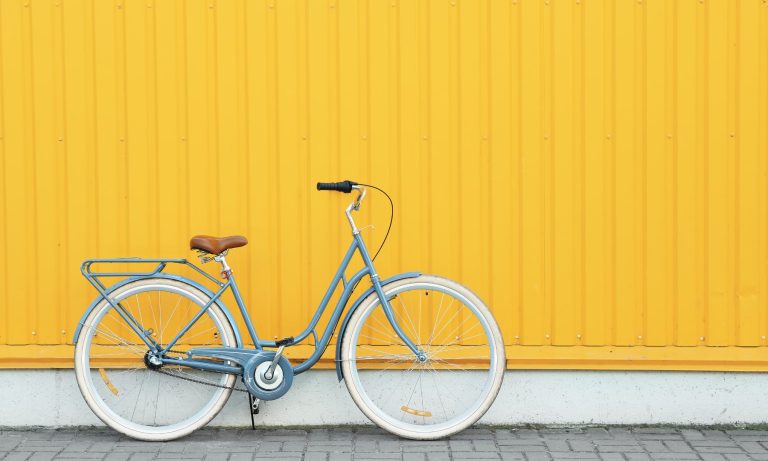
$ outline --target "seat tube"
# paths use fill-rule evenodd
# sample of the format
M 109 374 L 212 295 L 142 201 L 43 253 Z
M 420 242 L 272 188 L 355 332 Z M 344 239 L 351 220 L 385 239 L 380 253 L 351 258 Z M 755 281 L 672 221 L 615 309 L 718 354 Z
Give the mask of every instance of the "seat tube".
M 373 287 L 379 298 L 385 314 L 399 338 L 403 341 L 408 348 L 421 359 L 425 353 L 418 348 L 402 329 L 395 318 L 394 313 L 388 299 L 383 291 L 379 276 L 374 267 L 366 247 L 359 233 L 353 234 L 359 250 L 364 261 L 370 272 L 370 276 Z
M 222 276 L 227 279 L 238 307 L 247 329 L 256 349 L 261 350 L 262 348 L 254 326 L 248 313 L 232 271 L 223 255 L 216 258 L 215 259 L 222 264 Z M 233 324 L 233 328 L 237 328 L 237 326 Z

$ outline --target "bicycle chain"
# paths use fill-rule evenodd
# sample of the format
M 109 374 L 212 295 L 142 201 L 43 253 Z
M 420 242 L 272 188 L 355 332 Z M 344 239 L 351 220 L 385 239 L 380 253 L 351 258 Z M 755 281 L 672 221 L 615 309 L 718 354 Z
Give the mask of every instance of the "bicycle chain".
M 164 371 L 160 369 L 154 369 L 152 371 L 179 379 L 187 381 L 205 385 L 224 389 L 228 389 L 241 392 L 248 393 L 247 389 L 240 389 L 236 387 L 235 388 L 236 384 L 231 387 L 216 384 L 192 378 L 181 376 Z M 166 352 L 178 354 L 187 355 L 187 353 L 179 351 L 170 350 Z

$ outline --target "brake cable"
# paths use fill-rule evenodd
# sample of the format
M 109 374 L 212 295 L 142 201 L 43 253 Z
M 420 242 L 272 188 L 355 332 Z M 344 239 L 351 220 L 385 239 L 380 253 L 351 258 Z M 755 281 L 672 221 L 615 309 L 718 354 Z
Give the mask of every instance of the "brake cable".
M 394 211 L 394 207 L 393 202 L 390 196 L 383 190 L 375 186 L 369 184 L 357 183 L 359 185 L 369 187 L 374 189 L 380 192 L 385 195 L 388 200 L 390 204 L 390 218 L 388 227 L 383 240 L 380 245 L 372 259 L 374 261 L 382 249 L 387 240 L 389 234 L 393 223 Z

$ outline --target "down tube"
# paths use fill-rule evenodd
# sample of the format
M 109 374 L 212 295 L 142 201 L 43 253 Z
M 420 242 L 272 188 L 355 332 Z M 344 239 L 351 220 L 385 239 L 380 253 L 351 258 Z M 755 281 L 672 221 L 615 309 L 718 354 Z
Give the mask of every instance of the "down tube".
M 298 374 L 308 370 L 319 360 L 331 339 L 338 323 L 357 282 L 367 274 L 371 273 L 370 268 L 366 266 L 355 273 L 345 285 L 340 297 L 323 332 L 323 336 L 315 347 L 315 352 L 306 360 L 293 368 L 293 373 Z M 341 265 L 338 272 L 331 283 L 330 292 L 338 285 L 339 279 L 349 263 L 351 256 L 356 248 L 358 249 L 357 242 L 353 242 L 347 255 Z M 322 313 L 330 300 L 324 299 L 317 311 Z
M 294 342 L 297 343 L 302 341 L 310 335 L 315 329 L 331 298 L 344 274 L 357 247 L 357 243 L 353 241 L 346 253 L 341 263 L 315 313 L 306 329 L 295 337 Z

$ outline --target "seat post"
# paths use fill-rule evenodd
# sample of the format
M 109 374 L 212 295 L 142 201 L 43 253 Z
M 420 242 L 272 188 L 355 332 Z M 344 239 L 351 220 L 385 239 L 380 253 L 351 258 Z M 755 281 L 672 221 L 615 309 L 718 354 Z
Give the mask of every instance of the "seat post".
M 229 279 L 232 273 L 232 271 L 225 258 L 227 252 L 226 251 L 218 255 L 214 256 L 214 260 L 222 265 L 222 269 L 221 273 L 223 278 Z

